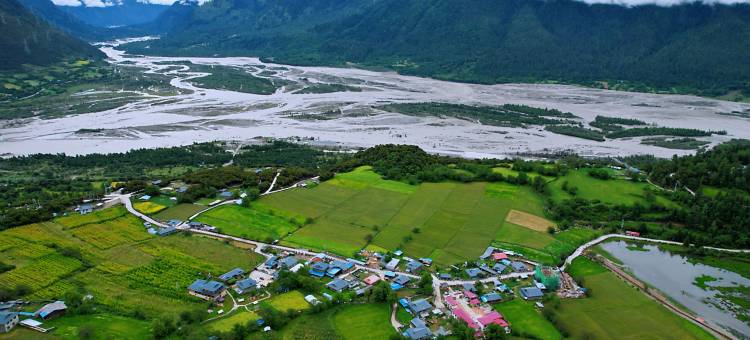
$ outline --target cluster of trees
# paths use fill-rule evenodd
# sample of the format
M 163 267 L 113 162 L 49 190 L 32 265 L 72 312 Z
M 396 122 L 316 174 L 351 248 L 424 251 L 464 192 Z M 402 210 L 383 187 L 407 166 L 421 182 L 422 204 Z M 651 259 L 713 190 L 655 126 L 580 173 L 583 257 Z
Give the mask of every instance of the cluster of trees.
M 383 110 L 416 116 L 427 116 L 450 117 L 475 121 L 479 121 L 483 124 L 508 127 L 523 127 L 527 125 L 544 125 L 564 123 L 568 120 L 546 118 L 546 117 L 565 118 L 575 118 L 573 114 L 553 109 L 537 108 L 521 105 L 508 104 L 496 107 L 492 106 L 477 106 L 432 102 L 414 103 L 390 104 L 377 107 Z
M 708 131 L 696 129 L 661 127 L 639 127 L 637 128 L 632 128 L 615 131 L 608 134 L 606 137 L 615 139 L 618 138 L 652 136 L 659 136 L 663 135 L 667 136 L 690 137 L 701 137 L 710 136 L 713 134 L 725 135 L 727 131 Z
M 604 136 L 601 132 L 591 129 L 586 128 L 579 125 L 549 125 L 545 127 L 545 130 L 555 133 L 565 135 L 591 140 L 598 141 L 600 142 L 605 140 Z

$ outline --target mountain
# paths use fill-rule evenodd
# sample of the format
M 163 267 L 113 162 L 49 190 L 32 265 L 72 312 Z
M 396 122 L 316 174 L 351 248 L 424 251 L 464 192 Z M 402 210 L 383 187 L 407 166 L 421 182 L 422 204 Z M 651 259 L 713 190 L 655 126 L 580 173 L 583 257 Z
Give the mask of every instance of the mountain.
M 170 7 L 168 5 L 154 4 L 143 2 L 136 0 L 123 0 L 114 2 L 104 2 L 108 6 L 100 7 L 92 7 L 86 6 L 84 2 L 80 0 L 80 5 L 76 6 L 57 6 L 63 11 L 70 14 L 84 22 L 90 25 L 100 27 L 107 27 L 126 26 L 144 24 L 152 21 Z
M 76 58 L 99 59 L 103 57 L 102 53 L 92 46 L 52 27 L 45 21 L 35 16 L 16 0 L 0 0 L 0 29 L 3 33 L 0 37 L 0 69 L 10 69 L 17 68 L 24 64 L 45 65 L 69 58 Z
M 88 41 L 103 40 L 111 36 L 111 32 L 105 28 L 95 27 L 85 23 L 72 15 L 60 10 L 51 0 L 19 0 L 25 7 L 38 17 L 43 19 L 53 26 L 60 30 L 80 38 Z
M 637 87 L 643 84 L 660 88 L 699 88 L 701 93 L 718 95 L 726 91 L 750 89 L 750 38 L 750 5 L 708 5 L 693 3 L 664 7 L 649 5 L 630 7 L 600 4 L 592 5 L 570 0 L 469 0 L 463 1 L 441 0 L 213 0 L 183 13 L 180 21 L 163 28 L 165 34 L 160 40 L 134 44 L 127 47 L 133 52 L 150 54 L 211 55 L 246 55 L 259 56 L 283 63 L 318 65 L 340 65 L 350 62 L 366 66 L 384 66 L 405 73 L 461 81 L 486 83 L 552 80 L 579 83 L 626 81 Z

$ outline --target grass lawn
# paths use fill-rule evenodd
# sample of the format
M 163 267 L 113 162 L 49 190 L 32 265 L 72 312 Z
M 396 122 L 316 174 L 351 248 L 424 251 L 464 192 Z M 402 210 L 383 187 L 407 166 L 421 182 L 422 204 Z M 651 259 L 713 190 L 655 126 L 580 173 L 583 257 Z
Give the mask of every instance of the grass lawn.
M 206 207 L 194 204 L 182 203 L 169 208 L 158 213 L 153 216 L 156 220 L 167 221 L 173 219 L 184 221 L 193 215 L 207 208 Z
M 51 334 L 63 339 L 80 339 L 79 335 L 82 329 L 91 333 L 91 338 L 98 339 L 149 339 L 151 336 L 150 330 L 151 326 L 151 322 L 120 316 L 102 314 L 100 315 L 88 315 L 66 316 L 49 321 L 43 323 L 46 328 L 54 327 L 55 329 Z
M 357 305 L 348 305 L 339 310 L 334 316 L 334 321 L 335 327 L 340 335 L 345 339 L 360 339 L 365 340 L 370 339 L 374 340 L 385 339 L 396 333 L 390 323 L 390 307 L 386 304 L 359 304 Z
M 259 316 L 255 313 L 246 311 L 244 308 L 240 308 L 228 316 L 223 317 L 207 324 L 208 327 L 212 330 L 223 332 L 227 332 L 231 331 L 235 324 L 239 324 L 245 326 L 248 322 L 258 320 Z
M 47 340 L 60 339 L 52 334 L 46 333 L 42 333 L 28 329 L 16 326 L 11 332 L 7 333 L 0 333 L 0 340 Z
M 578 190 L 576 196 L 588 200 L 598 200 L 604 203 L 631 205 L 637 203 L 647 205 L 644 194 L 645 189 L 651 187 L 647 182 L 640 183 L 627 180 L 619 179 L 602 180 L 591 177 L 588 173 L 589 169 L 580 169 L 570 171 L 567 175 L 558 179 L 550 184 L 549 187 L 552 199 L 558 202 L 573 197 L 562 189 L 563 183 L 567 181 L 569 187 L 576 187 Z M 657 196 L 655 201 L 663 205 L 670 206 L 676 204 L 661 196 Z
M 310 308 L 309 303 L 304 299 L 304 295 L 299 291 L 293 291 L 277 295 L 268 300 L 261 302 L 267 304 L 276 309 L 280 311 L 286 311 L 290 309 L 297 310 L 305 310 Z
M 578 338 L 614 339 L 631 338 L 668 339 L 712 339 L 713 337 L 700 328 L 663 307 L 597 264 L 585 259 L 577 259 L 570 268 L 571 273 L 584 276 L 584 286 L 590 289 L 592 296 L 582 299 L 562 299 L 557 315 L 560 325 L 571 333 L 571 337 Z
M 514 334 L 521 336 L 527 335 L 537 339 L 546 340 L 563 339 L 558 330 L 546 319 L 542 315 L 535 307 L 533 303 L 517 298 L 513 300 L 493 305 L 494 309 L 502 314 L 510 324 Z
M 278 239 L 295 230 L 304 223 L 304 218 L 259 203 L 254 204 L 252 208 L 247 208 L 233 204 L 226 205 L 210 210 L 196 218 L 196 221 L 211 225 L 219 229 L 222 233 L 255 240 L 260 240 L 265 241 Z

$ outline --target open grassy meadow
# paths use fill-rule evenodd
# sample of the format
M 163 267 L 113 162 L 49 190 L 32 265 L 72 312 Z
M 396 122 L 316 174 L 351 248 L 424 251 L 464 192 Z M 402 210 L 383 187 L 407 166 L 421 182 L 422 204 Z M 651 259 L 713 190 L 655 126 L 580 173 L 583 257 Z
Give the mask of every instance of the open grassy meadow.
M 257 240 L 273 240 L 278 239 L 299 228 L 306 220 L 302 217 L 293 215 L 259 203 L 254 205 L 252 209 L 245 208 L 234 204 L 224 205 L 201 214 L 196 220 L 203 223 L 213 226 L 219 229 L 221 233 Z
M 55 327 L 51 334 L 59 338 L 72 340 L 84 338 L 78 334 L 90 334 L 89 338 L 98 339 L 149 339 L 151 335 L 150 332 L 151 325 L 149 321 L 139 320 L 133 318 L 111 315 L 101 314 L 99 315 L 83 315 L 69 316 L 55 319 L 45 323 L 45 327 Z
M 573 338 L 613 339 L 632 338 L 667 339 L 712 339 L 713 337 L 697 326 L 679 317 L 640 292 L 597 264 L 585 258 L 577 258 L 570 267 L 571 275 L 578 275 L 584 278 L 584 287 L 591 289 L 591 296 L 583 299 L 562 299 L 556 314 L 560 326 L 568 331 Z
M 282 311 L 286 311 L 290 309 L 297 310 L 305 310 L 310 308 L 310 304 L 304 299 L 304 295 L 299 291 L 293 291 L 285 293 L 273 297 L 268 300 L 262 302 L 262 303 L 272 307 L 277 310 Z
M 224 332 L 230 332 L 234 326 L 238 324 L 243 326 L 252 321 L 258 320 L 260 317 L 256 313 L 247 311 L 243 308 L 239 308 L 234 312 L 227 316 L 222 317 L 214 321 L 207 323 L 207 326 L 212 330 Z
M 48 222 L 17 227 L 0 232 L 0 256 L 4 263 L 15 265 L 16 268 L 0 274 L 0 286 L 12 288 L 21 285 L 29 287 L 32 291 L 23 298 L 43 300 L 61 298 L 68 292 L 74 291 L 92 295 L 95 301 L 114 315 L 132 316 L 136 311 L 148 317 L 163 315 L 175 315 L 183 311 L 205 308 L 205 302 L 188 295 L 185 289 L 195 279 L 226 271 L 235 267 L 252 268 L 263 260 L 261 256 L 249 251 L 209 238 L 185 234 L 157 237 L 148 234 L 140 221 L 130 216 L 113 217 L 121 208 L 103 210 L 100 214 L 73 219 L 69 217 Z M 67 249 L 78 249 L 80 253 L 72 252 Z M 120 338 L 112 332 L 114 338 Z
M 510 324 L 514 334 L 521 336 L 525 336 L 543 340 L 553 340 L 562 339 L 562 336 L 552 323 L 545 319 L 535 306 L 533 302 L 525 301 L 516 297 L 516 299 L 506 302 L 494 304 L 493 308 L 504 316 L 504 317 Z
M 387 339 L 396 333 L 390 324 L 390 307 L 386 304 L 357 304 L 355 305 L 344 305 L 316 314 L 305 314 L 291 321 L 280 330 L 267 334 L 254 333 L 249 339 L 317 339 L 366 340 Z
M 577 188 L 576 196 L 588 200 L 597 200 L 607 204 L 620 205 L 632 205 L 636 203 L 644 205 L 648 204 L 645 194 L 646 188 L 655 188 L 645 182 L 635 182 L 628 180 L 617 178 L 606 180 L 599 179 L 592 177 L 588 174 L 589 169 L 585 169 L 572 170 L 565 176 L 558 179 L 550 183 L 549 187 L 552 198 L 555 202 L 574 197 L 563 189 L 563 183 L 567 182 L 569 187 L 573 187 Z M 666 206 L 674 206 L 675 203 L 659 195 L 655 197 L 657 203 Z

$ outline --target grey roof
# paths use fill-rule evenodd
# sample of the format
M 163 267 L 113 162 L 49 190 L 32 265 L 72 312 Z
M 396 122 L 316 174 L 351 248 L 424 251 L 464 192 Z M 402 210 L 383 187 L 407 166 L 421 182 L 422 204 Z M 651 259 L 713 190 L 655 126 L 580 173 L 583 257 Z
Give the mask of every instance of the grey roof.
M 543 296 L 543 291 L 536 287 L 525 287 L 520 289 L 520 292 L 524 298 L 530 299 L 539 298 Z
M 470 283 L 463 283 L 463 285 L 462 285 L 464 290 L 473 291 L 471 292 L 476 292 L 476 288 L 475 288 L 474 284 Z
M 422 327 L 426 327 L 426 323 L 422 319 L 418 318 L 413 318 L 410 322 L 411 325 L 416 328 Z
M 482 255 L 481 254 L 480 259 L 485 259 L 489 258 L 492 254 L 494 252 L 495 248 L 490 246 L 491 247 L 486 248 L 486 249 Z
M 431 309 L 432 305 L 425 299 L 422 299 L 410 302 L 410 308 L 413 312 L 418 314 Z
M 291 256 L 285 258 L 280 261 L 280 265 L 285 267 L 290 268 L 294 266 L 298 263 L 298 261 L 295 257 Z
M 241 268 L 235 268 L 230 271 L 219 276 L 219 279 L 225 281 L 235 278 L 244 274 L 246 272 Z
M 498 263 L 493 266 L 493 270 L 494 270 L 499 273 L 500 273 L 506 269 L 508 267 L 500 263 Z
M 498 301 L 502 299 L 501 295 L 496 293 L 489 293 L 482 296 L 482 300 L 486 302 L 491 302 Z
M 17 317 L 18 314 L 14 312 L 0 312 L 0 324 L 6 324 L 10 323 L 10 321 Z
M 511 263 L 511 267 L 512 267 L 514 271 L 523 271 L 527 270 L 527 268 L 525 264 L 519 261 L 514 261 Z
M 336 260 L 332 262 L 331 261 L 330 267 L 340 268 L 343 272 L 344 271 L 351 269 L 354 265 L 354 264 L 347 261 L 340 260 Z
M 37 310 L 35 314 L 43 318 L 44 318 L 48 315 L 56 311 L 62 310 L 66 310 L 67 308 L 66 304 L 62 301 L 55 301 L 55 302 L 47 304 L 42 307 L 38 310 Z
M 468 277 L 474 278 L 481 274 L 481 270 L 477 268 L 470 268 L 465 270 L 465 272 L 470 276 Z
M 410 328 L 406 330 L 403 334 L 407 337 L 411 339 L 418 340 L 431 338 L 432 337 L 432 333 L 428 328 L 424 327 L 417 327 L 413 328 Z
M 250 278 L 246 278 L 248 279 L 244 279 L 237 282 L 237 287 L 242 290 L 246 290 L 249 289 L 254 288 L 257 286 L 257 282 Z
M 209 281 L 198 279 L 191 284 L 188 288 L 189 290 L 205 295 L 213 296 L 218 294 L 225 289 L 223 284 L 216 281 Z
M 398 275 L 393 281 L 393 282 L 403 286 L 404 285 L 410 281 L 410 278 L 404 275 Z
M 440 279 L 450 279 L 452 278 L 451 274 L 447 273 L 441 273 L 439 276 Z
M 313 264 L 311 268 L 313 270 L 324 272 L 328 269 L 329 265 L 327 263 L 323 262 L 317 262 Z
M 411 260 L 407 265 L 407 271 L 413 272 L 419 270 L 423 265 L 423 264 L 417 261 Z
M 233 193 L 229 191 L 224 191 L 219 194 L 220 196 L 225 198 L 230 197 L 234 196 L 233 195 Z
M 349 287 L 349 283 L 347 281 L 340 279 L 335 279 L 329 283 L 328 282 L 327 287 L 335 291 L 340 292 Z

